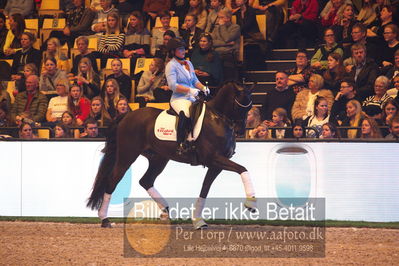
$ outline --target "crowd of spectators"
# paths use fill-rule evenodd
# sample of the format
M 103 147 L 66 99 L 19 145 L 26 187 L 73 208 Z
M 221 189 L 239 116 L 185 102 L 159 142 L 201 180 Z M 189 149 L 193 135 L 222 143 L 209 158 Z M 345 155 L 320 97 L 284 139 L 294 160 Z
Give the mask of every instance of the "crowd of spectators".
M 53 128 L 55 138 L 93 136 L 91 128 L 96 121 L 95 127 L 105 127 L 119 115 L 130 111 L 129 102 L 138 102 L 142 108 L 147 102 L 168 102 L 171 94 L 163 71 L 170 58 L 166 49 L 169 40 L 178 36 L 185 42 L 188 56 L 200 81 L 215 89 L 227 80 L 238 80 L 241 70 L 261 69 L 272 48 L 298 48 L 295 68 L 276 72 L 276 87 L 266 94 L 263 105 L 249 113 L 248 127 L 253 128 L 247 135 L 253 138 L 283 138 L 292 137 L 331 138 L 342 137 L 355 138 L 398 137 L 395 129 L 398 114 L 399 54 L 397 0 L 370 0 L 366 1 L 336 0 L 325 1 L 307 0 L 189 0 L 143 0 L 139 1 L 93 0 L 87 7 L 84 0 L 60 0 L 61 14 L 55 18 L 66 18 L 65 28 L 51 31 L 48 37 L 37 46 L 38 34 L 27 29 L 24 19 L 39 18 L 39 24 L 44 20 L 38 14 L 41 1 L 25 0 L 9 0 L 4 6 L 0 6 L 0 59 L 12 59 L 11 72 L 8 81 L 15 81 L 15 89 L 12 93 L 15 98 L 13 105 L 3 83 L 0 89 L 0 126 L 19 126 L 21 136 L 34 137 L 26 124 Z M 133 72 L 139 58 L 153 58 L 149 69 L 135 76 Z M 266 36 L 262 35 L 255 14 L 266 14 Z M 125 73 L 121 58 L 129 59 L 131 73 Z M 96 49 L 89 50 L 89 41 L 94 37 L 98 43 Z M 244 51 L 243 61 L 239 63 L 241 46 Z M 132 91 L 132 79 L 137 82 Z M 85 127 L 80 132 L 76 127 Z M 345 131 L 341 127 L 352 127 Z M 108 66 L 111 73 L 104 71 Z M 177 23 L 171 21 L 177 16 Z

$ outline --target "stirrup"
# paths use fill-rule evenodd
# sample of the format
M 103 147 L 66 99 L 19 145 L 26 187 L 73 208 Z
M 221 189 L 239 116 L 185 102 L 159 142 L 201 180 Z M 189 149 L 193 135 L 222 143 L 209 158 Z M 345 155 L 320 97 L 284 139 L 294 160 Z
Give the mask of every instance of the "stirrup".
M 195 230 L 203 229 L 207 229 L 208 227 L 207 223 L 201 218 L 192 218 L 192 220 L 193 226 Z
M 244 201 L 244 206 L 252 213 L 256 212 L 257 210 L 257 199 L 254 197 L 247 197 L 245 203 Z

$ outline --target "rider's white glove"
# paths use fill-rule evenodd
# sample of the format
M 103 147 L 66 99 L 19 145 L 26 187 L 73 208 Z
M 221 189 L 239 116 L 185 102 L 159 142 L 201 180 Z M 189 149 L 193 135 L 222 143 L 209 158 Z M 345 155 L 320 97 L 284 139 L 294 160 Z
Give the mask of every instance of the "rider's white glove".
M 190 88 L 189 94 L 194 97 L 196 97 L 198 94 L 200 90 L 199 90 L 195 88 Z
M 209 87 L 205 86 L 203 87 L 203 91 L 206 97 L 207 96 L 210 94 L 210 90 Z

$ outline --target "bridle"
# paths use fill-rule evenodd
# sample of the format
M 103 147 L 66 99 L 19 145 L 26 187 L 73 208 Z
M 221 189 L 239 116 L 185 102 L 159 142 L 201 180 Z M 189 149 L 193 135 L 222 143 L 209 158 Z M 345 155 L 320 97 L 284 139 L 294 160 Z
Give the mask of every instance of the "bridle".
M 253 103 L 252 100 L 246 105 L 241 104 L 237 99 L 238 98 L 234 98 L 235 102 L 238 106 L 243 108 L 247 108 L 253 105 L 251 104 Z

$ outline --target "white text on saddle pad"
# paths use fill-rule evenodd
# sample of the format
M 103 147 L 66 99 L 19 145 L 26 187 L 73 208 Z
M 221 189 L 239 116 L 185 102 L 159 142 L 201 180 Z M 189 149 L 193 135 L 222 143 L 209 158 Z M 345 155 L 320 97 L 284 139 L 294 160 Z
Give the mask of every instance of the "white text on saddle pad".
M 165 110 L 159 114 L 156 120 L 154 129 L 154 133 L 157 138 L 161 140 L 172 141 L 177 141 L 176 122 L 176 116 L 170 115 Z M 197 139 L 199 135 L 201 130 L 205 112 L 206 105 L 204 105 L 199 118 L 194 128 L 193 133 L 193 138 L 190 133 L 186 140 L 193 141 Z

